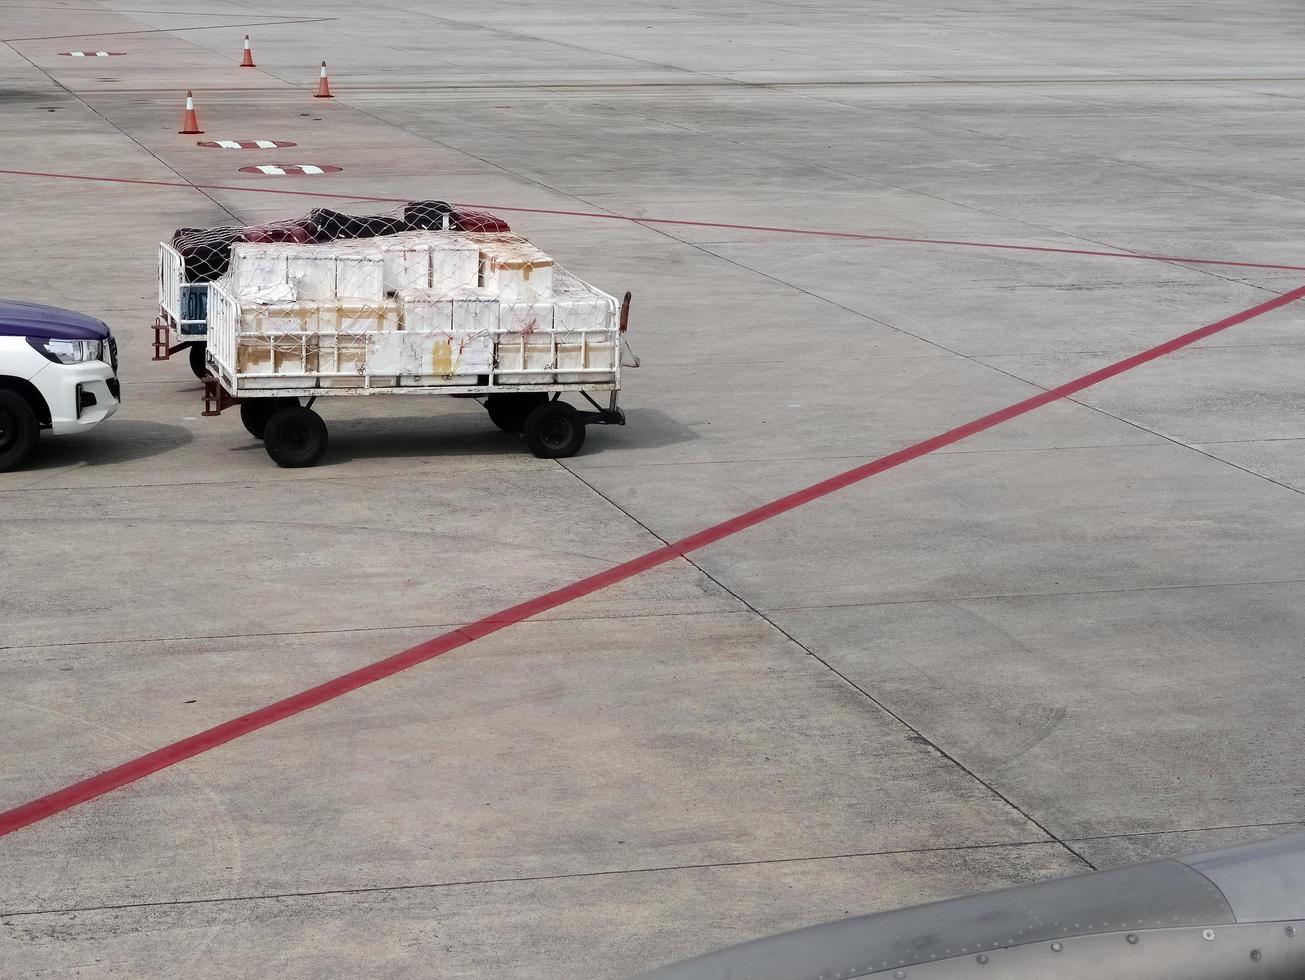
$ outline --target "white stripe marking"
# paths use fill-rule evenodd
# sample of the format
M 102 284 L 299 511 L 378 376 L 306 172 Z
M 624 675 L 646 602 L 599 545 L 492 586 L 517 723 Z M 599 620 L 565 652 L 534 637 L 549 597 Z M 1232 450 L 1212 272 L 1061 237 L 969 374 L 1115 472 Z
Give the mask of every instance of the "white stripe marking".
M 69 54 L 73 57 L 84 57 L 86 53 L 78 51 L 76 52 L 72 52 Z
M 302 173 L 307 174 L 322 174 L 323 170 L 319 167 L 314 165 L 304 165 L 299 168 Z
M 275 148 L 276 145 L 274 141 L 260 140 L 256 140 L 255 142 L 256 147 L 265 149 L 270 148 Z
M 224 140 L 217 140 L 217 145 L 222 148 L 231 148 L 238 149 L 242 147 L 238 141 Z
M 263 173 L 269 175 L 284 175 L 285 171 L 281 167 L 273 165 L 259 165 L 257 169 Z

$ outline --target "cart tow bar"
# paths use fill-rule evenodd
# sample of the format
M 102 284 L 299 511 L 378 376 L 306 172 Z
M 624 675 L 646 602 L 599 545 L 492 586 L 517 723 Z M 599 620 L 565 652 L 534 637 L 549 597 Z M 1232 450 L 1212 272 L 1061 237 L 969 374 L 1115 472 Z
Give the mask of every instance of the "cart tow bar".
M 152 342 L 153 350 L 152 361 L 166 361 L 173 355 L 189 346 L 189 342 L 173 346 L 168 345 L 171 329 L 171 321 L 160 314 L 153 323 L 154 338 Z
M 210 374 L 203 379 L 204 389 L 204 408 L 202 415 L 207 417 L 220 415 L 225 409 L 240 403 L 240 398 L 230 396 L 222 385 L 219 378 Z

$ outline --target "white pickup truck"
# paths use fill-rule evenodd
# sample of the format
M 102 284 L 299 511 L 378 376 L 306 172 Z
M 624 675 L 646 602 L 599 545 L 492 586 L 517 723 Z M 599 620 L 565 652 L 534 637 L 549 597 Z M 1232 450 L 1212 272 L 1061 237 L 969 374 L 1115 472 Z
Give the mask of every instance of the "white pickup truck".
M 116 343 L 105 323 L 88 315 L 34 303 L 0 300 L 0 472 L 18 469 L 28 461 L 36 449 L 42 432 L 55 436 L 85 431 L 114 414 L 120 403 Z

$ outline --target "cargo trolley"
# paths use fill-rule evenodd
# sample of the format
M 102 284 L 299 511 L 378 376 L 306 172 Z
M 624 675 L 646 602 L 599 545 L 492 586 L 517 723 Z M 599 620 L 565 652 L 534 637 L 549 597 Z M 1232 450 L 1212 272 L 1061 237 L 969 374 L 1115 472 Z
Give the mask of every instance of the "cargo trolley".
M 521 337 L 495 337 L 493 359 L 486 374 L 437 378 L 434 383 L 402 383 L 402 379 L 352 371 L 309 370 L 254 374 L 241 370 L 236 346 L 241 304 L 219 282 L 206 286 L 208 315 L 203 356 L 204 416 L 215 416 L 237 405 L 246 431 L 263 442 L 269 457 L 282 467 L 309 467 L 319 462 L 327 448 L 327 427 L 313 407 L 319 397 L 400 396 L 439 395 L 477 399 L 487 410 L 490 420 L 502 430 L 521 435 L 530 451 L 540 459 L 573 457 L 582 447 L 588 424 L 625 425 L 626 417 L 618 403 L 622 367 L 639 367 L 639 360 L 627 342 L 631 297 L 627 291 L 620 303 L 614 327 L 534 336 L 529 346 Z M 307 364 L 318 334 L 280 335 L 283 356 Z M 562 399 L 564 395 L 578 396 L 586 404 L 580 408 Z

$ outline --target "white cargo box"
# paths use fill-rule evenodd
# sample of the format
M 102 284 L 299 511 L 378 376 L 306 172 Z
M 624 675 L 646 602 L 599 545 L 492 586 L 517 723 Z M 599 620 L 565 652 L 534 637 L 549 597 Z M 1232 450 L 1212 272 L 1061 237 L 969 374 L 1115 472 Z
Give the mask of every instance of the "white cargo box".
M 384 271 L 384 253 L 379 249 L 363 250 L 338 250 L 335 259 L 336 279 L 335 298 L 362 302 L 381 303 L 385 298 Z
M 321 389 L 424 388 L 477 392 L 525 386 L 564 386 L 611 391 L 620 383 L 617 301 L 553 266 L 552 259 L 520 236 L 421 231 L 320 245 L 236 245 L 228 278 L 215 286 L 209 355 L 235 389 Z M 287 288 L 299 298 L 285 302 Z
M 495 292 L 505 302 L 528 302 L 551 295 L 553 288 L 553 260 L 526 239 L 515 236 L 480 236 L 480 285 Z
M 234 243 L 232 247 L 228 277 L 230 290 L 235 297 L 242 298 L 289 282 L 287 267 L 289 249 L 286 245 L 268 244 Z
M 374 375 L 397 375 L 402 385 L 475 385 L 480 375 L 488 375 L 492 369 L 493 345 L 491 336 L 454 335 L 450 332 L 436 333 L 419 333 L 405 330 L 386 334 L 375 334 L 368 337 L 368 370 Z
M 410 289 L 433 289 L 444 295 L 457 288 L 478 285 L 480 252 L 479 245 L 461 236 L 433 231 L 414 231 L 368 239 L 347 239 L 332 243 L 339 249 L 353 251 L 380 252 L 383 264 L 383 287 L 387 294 Z
M 288 283 L 295 288 L 295 299 L 302 301 L 332 301 L 336 298 L 337 279 L 335 254 L 323 246 L 305 245 L 284 246 L 286 253 L 286 274 Z

